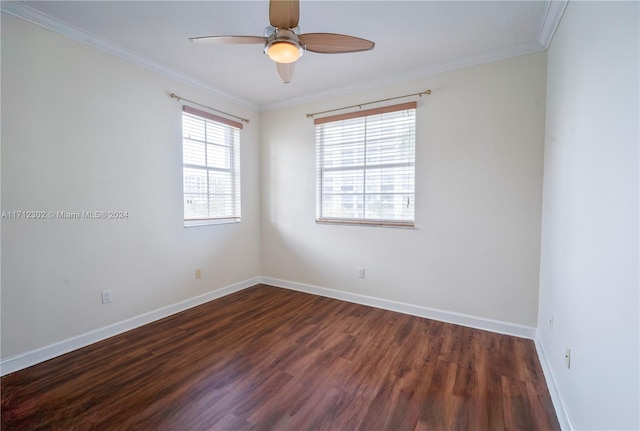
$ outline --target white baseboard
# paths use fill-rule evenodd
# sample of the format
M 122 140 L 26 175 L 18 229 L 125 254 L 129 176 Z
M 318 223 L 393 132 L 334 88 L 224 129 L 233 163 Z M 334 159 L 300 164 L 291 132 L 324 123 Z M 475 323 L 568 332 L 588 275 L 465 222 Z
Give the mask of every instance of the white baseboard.
M 265 277 L 256 277 L 174 304 L 101 328 L 40 348 L 0 360 L 0 377 L 81 348 L 155 321 L 261 283 L 302 292 L 346 301 L 440 321 L 535 340 L 536 336 L 536 328 L 456 313 L 384 299 L 295 282 Z
M 174 304 L 74 337 L 37 349 L 0 360 L 0 377 L 84 347 L 130 330 L 253 286 L 261 283 L 283 288 L 388 310 L 460 325 L 534 340 L 558 420 L 563 430 L 574 430 L 541 342 L 538 338 L 536 328 L 457 313 L 342 291 L 268 277 L 256 277 Z
M 567 410 L 565 403 L 553 374 L 550 364 L 542 343 L 537 335 L 534 340 L 539 359 L 543 370 L 543 372 L 551 398 L 561 429 L 570 431 L 574 429 Z
M 460 325 L 524 338 L 536 339 L 536 328 L 457 313 L 389 300 L 316 286 L 295 282 L 265 277 L 261 277 L 262 283 L 321 296 L 332 298 L 402 313 Z
M 221 288 L 187 300 L 145 313 L 141 315 L 76 336 L 50 345 L 0 360 L 0 377 L 81 348 L 144 325 L 230 294 L 242 290 L 260 283 L 260 278 L 253 278 Z

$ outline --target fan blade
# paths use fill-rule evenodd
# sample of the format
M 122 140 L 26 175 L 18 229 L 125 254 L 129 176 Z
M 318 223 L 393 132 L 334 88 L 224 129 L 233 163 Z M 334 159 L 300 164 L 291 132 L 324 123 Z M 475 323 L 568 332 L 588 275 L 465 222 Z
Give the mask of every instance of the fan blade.
M 295 63 L 276 63 L 276 68 L 279 75 L 282 80 L 285 84 L 291 82 L 293 77 Z
M 372 50 L 376 46 L 374 42 L 364 39 L 352 36 L 328 33 L 310 33 L 299 35 L 299 40 L 303 42 L 307 51 L 319 53 L 345 53 Z
M 292 29 L 298 26 L 299 16 L 299 0 L 270 0 L 269 7 L 269 18 L 271 26 L 281 29 Z
M 197 37 L 188 39 L 192 42 L 202 43 L 223 44 L 263 44 L 267 41 L 265 37 L 253 36 L 208 36 L 204 37 Z

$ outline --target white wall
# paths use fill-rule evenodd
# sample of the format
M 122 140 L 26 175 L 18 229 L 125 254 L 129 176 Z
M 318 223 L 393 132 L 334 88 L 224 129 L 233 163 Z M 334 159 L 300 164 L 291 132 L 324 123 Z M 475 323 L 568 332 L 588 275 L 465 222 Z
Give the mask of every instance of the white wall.
M 120 210 L 129 212 L 127 220 L 2 220 L 2 355 L 3 359 L 57 342 L 260 275 L 260 230 L 258 115 L 64 37 L 2 13 L 2 211 L 33 210 L 56 211 Z M 238 224 L 190 228 L 182 228 L 181 104 L 167 96 L 170 92 L 252 119 L 242 132 L 242 222 Z M 101 305 L 100 290 L 113 289 L 113 303 Z M 195 280 L 194 270 L 201 267 L 203 279 Z
M 262 274 L 268 277 L 479 317 L 534 327 L 537 319 L 540 226 L 546 73 L 546 56 L 544 52 L 440 74 L 378 89 L 265 113 L 261 122 L 262 160 Z M 304 114 L 422 91 L 428 88 L 434 92 L 418 101 L 416 160 L 416 229 L 320 225 L 315 223 L 315 138 L 313 121 Z M 367 278 L 357 279 L 356 267 L 365 267 Z
M 539 327 L 539 341 L 573 425 L 578 429 L 640 429 L 639 407 L 638 152 L 639 3 L 593 3 L 571 2 L 550 47 L 547 84 L 547 53 L 538 53 L 259 115 L 2 13 L 2 118 L 1 199 L 3 211 L 30 210 L 59 211 L 122 210 L 130 214 L 127 220 L 2 220 L 2 359 L 17 355 L 260 275 L 517 324 Z M 320 225 L 315 224 L 314 128 L 303 114 L 418 91 L 433 89 L 433 94 L 419 100 L 417 162 L 417 230 Z M 180 105 L 166 96 L 170 91 L 251 118 L 242 135 L 243 223 L 186 229 L 182 227 Z M 101 306 L 99 291 L 112 288 L 114 303 Z M 565 347 L 572 348 L 572 369 L 564 367 Z M 366 279 L 356 279 L 356 267 L 366 267 Z M 194 268 L 203 268 L 203 279 L 194 281 Z M 541 192 L 544 141 L 544 199 Z
M 542 230 L 539 319 L 539 337 L 571 422 L 576 429 L 585 430 L 640 429 L 639 408 L 639 255 L 638 251 L 639 135 L 639 2 L 570 2 L 549 49 Z M 566 368 L 564 358 L 566 347 L 571 347 L 571 369 Z

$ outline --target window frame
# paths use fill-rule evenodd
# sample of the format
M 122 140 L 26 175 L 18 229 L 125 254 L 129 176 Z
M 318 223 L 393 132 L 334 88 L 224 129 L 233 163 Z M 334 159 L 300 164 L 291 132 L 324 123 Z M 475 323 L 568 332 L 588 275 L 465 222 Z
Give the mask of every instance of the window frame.
M 240 165 L 240 132 L 244 126 L 240 123 L 184 104 L 181 117 L 182 145 L 183 158 L 182 163 L 183 193 L 183 219 L 184 227 L 191 227 L 241 222 L 241 188 Z M 187 207 L 188 197 L 186 175 L 185 173 L 187 169 L 204 171 L 207 179 L 207 187 L 206 198 L 208 210 L 208 215 L 204 217 L 187 218 Z M 230 195 L 232 201 L 229 215 L 221 215 L 211 214 L 209 207 L 213 195 L 210 183 L 210 176 L 212 172 L 224 173 L 228 174 L 231 191 Z M 223 158 L 229 162 L 228 168 L 209 166 L 207 151 L 209 145 L 228 147 L 228 157 Z M 204 147 L 204 164 L 185 162 L 185 150 L 187 141 L 201 143 Z M 204 121 L 204 141 L 185 136 L 185 118 L 193 118 Z M 218 128 L 222 127 L 224 131 L 225 146 L 213 141 L 209 141 L 206 134 L 207 126 L 211 123 Z
M 339 224 L 390 227 L 415 228 L 415 188 L 416 184 L 415 177 L 416 117 L 417 101 L 405 103 L 315 119 L 314 124 L 316 128 L 316 223 L 323 224 Z M 407 128 L 413 143 L 411 154 L 407 162 L 397 162 L 368 164 L 367 153 L 368 132 L 367 128 L 366 117 L 395 113 L 405 111 L 412 113 L 413 121 Z M 380 191 L 376 193 L 367 192 L 367 171 L 388 168 L 401 167 L 406 170 L 402 172 L 411 175 L 410 192 L 391 193 L 391 195 L 408 195 L 412 206 L 411 218 L 379 218 L 367 217 L 367 196 L 379 196 L 381 201 L 386 197 L 382 189 L 388 184 L 380 182 Z M 349 150 L 348 144 L 335 140 L 324 141 L 322 124 L 365 118 L 362 134 L 363 148 L 362 162 L 360 166 L 356 164 L 329 168 L 325 166 L 325 146 L 333 144 L 338 145 L 343 145 L 343 150 Z M 355 172 L 362 169 L 362 182 L 358 183 L 362 191 L 353 195 L 362 197 L 362 212 L 361 217 L 347 217 L 344 213 L 339 217 L 323 215 L 325 197 L 330 195 L 324 190 L 327 172 L 343 170 Z M 341 161 L 345 160 L 342 155 L 335 161 Z M 381 172 L 379 177 L 386 175 Z

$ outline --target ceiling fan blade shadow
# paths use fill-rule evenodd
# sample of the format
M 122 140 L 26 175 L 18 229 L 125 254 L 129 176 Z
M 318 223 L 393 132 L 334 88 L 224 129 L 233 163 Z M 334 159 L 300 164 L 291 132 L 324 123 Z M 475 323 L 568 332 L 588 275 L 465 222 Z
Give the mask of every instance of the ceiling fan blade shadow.
M 293 78 L 293 74 L 295 69 L 295 62 L 293 63 L 276 63 L 276 69 L 282 81 L 286 84 L 291 82 Z
M 269 19 L 271 26 L 282 29 L 291 29 L 298 26 L 299 16 L 299 0 L 270 0 L 269 5 Z
M 329 33 L 309 33 L 299 35 L 299 39 L 305 44 L 305 50 L 318 53 L 346 53 L 372 50 L 376 46 L 374 42 L 364 39 L 348 35 Z
M 192 42 L 197 43 L 222 44 L 263 44 L 267 41 L 265 37 L 253 36 L 208 36 L 204 37 L 196 37 L 188 39 Z

